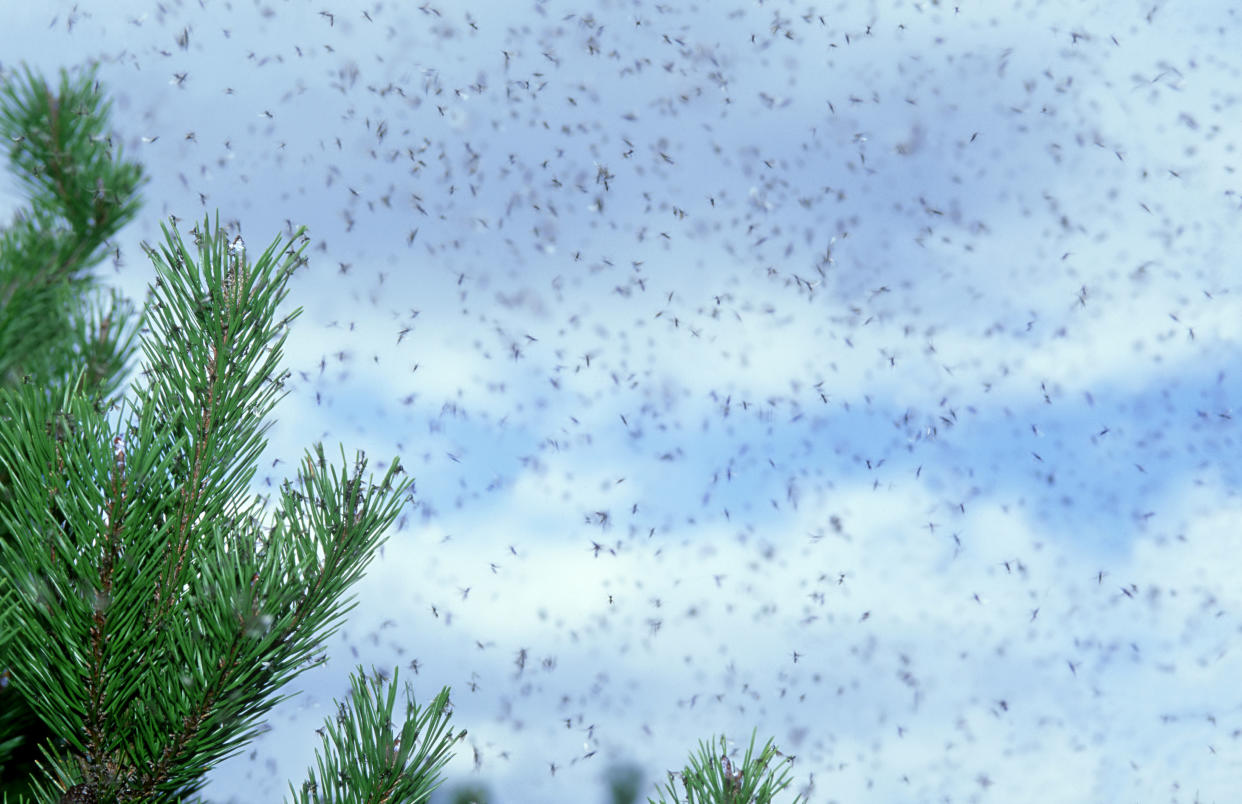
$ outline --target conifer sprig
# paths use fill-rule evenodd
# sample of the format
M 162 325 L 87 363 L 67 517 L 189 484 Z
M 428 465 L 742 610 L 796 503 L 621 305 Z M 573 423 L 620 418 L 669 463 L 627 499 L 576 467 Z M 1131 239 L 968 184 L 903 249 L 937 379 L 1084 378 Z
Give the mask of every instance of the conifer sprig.
M 15 537 L 0 546 L 0 581 L 16 593 L 8 616 L 13 638 L 6 651 L 14 680 L 67 750 L 48 756 L 48 769 L 62 790 L 83 785 L 100 801 L 174 801 L 200 789 L 206 771 L 255 736 L 260 718 L 283 699 L 277 690 L 313 663 L 312 656 L 351 608 L 344 596 L 371 560 L 411 481 L 399 481 L 397 460 L 379 485 L 367 482 L 365 458 L 330 465 L 320 444 L 306 454 L 295 483 L 286 481 L 268 527 L 265 504 L 247 493 L 264 440 L 265 418 L 282 394 L 281 350 L 292 315 L 277 323 L 275 312 L 306 243 L 274 241 L 252 266 L 221 229 L 205 219 L 192 247 L 170 226 L 159 252 L 149 249 L 158 273 L 142 345 L 147 364 L 132 407 L 121 406 L 117 429 L 93 401 L 68 389 L 57 399 L 30 381 L 0 393 L 0 469 L 8 478 L 9 499 L 0 509 L 0 524 Z

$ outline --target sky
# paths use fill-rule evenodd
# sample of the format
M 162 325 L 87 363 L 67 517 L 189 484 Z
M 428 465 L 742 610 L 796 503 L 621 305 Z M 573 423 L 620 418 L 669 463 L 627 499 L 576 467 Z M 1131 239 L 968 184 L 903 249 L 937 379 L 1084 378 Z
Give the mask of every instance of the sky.
M 455 725 L 467 728 L 446 784 L 485 783 L 499 804 L 603 802 L 608 765 L 637 762 L 651 787 L 714 733 L 742 751 L 753 730 L 792 756 L 793 792 L 812 802 L 1231 801 L 1242 773 L 1238 457 L 1240 216 L 1238 11 L 1226 3 L 706 2 L 112 3 L 6 3 L 0 65 L 44 72 L 95 62 L 113 102 L 114 139 L 150 173 L 143 210 L 99 275 L 140 302 L 155 274 L 140 248 L 174 215 L 183 230 L 217 210 L 253 251 L 305 224 L 312 242 L 284 306 L 303 308 L 283 352 L 293 391 L 277 407 L 254 493 L 268 494 L 312 443 L 366 453 L 378 473 L 398 456 L 417 486 L 357 591 L 357 607 L 329 646 L 330 662 L 294 682 L 303 692 L 274 711 L 267 734 L 211 774 L 205 801 L 275 801 L 302 779 L 354 666 L 399 668 L 421 703 L 451 685 Z M 14 181 L 0 181 L 0 210 L 7 218 L 22 200 Z

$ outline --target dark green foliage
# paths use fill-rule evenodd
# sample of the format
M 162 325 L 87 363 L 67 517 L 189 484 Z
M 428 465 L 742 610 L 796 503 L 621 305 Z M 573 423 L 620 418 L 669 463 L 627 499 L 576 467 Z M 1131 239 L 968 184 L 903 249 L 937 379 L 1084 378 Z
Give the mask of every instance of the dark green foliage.
M 29 376 L 40 386 L 67 384 L 85 372 L 84 390 L 106 398 L 118 389 L 136 330 L 132 308 L 114 293 L 108 305 L 86 303 L 97 290 L 96 279 L 88 273 L 105 255 L 105 244 L 136 216 L 140 203 L 138 191 L 144 180 L 141 166 L 125 159 L 108 128 L 109 109 L 92 69 L 74 74 L 63 72 L 56 91 L 30 71 L 10 77 L 0 97 L 0 141 L 9 147 L 10 167 L 29 195 L 29 203 L 0 235 L 0 379 L 11 385 L 22 376 Z
M 466 783 L 454 787 L 447 798 L 447 804 L 493 804 L 493 799 L 489 789 L 486 785 L 479 783 Z
M 282 699 L 275 691 L 312 664 L 312 653 L 339 625 L 347 609 L 343 597 L 370 561 L 410 481 L 398 482 L 396 460 L 379 486 L 365 482 L 366 460 L 328 464 L 321 445 L 301 463 L 296 485 L 286 481 L 270 527 L 262 526 L 266 501 L 246 500 L 266 425 L 284 382 L 277 370 L 288 321 L 274 322 L 274 312 L 302 250 L 275 240 L 253 265 L 229 249 L 227 235 L 205 220 L 191 248 L 170 228 L 160 253 L 151 252 L 159 276 L 142 345 L 148 366 L 132 409 L 121 405 L 119 431 L 91 399 L 68 391 L 54 399 L 31 380 L 0 394 L 0 468 L 8 477 L 9 501 L 0 511 L 0 526 L 16 536 L 3 545 L 0 581 L 16 594 L 7 617 L 12 631 L 6 650 L 14 684 L 67 749 L 47 758 L 52 781 L 40 797 L 85 781 L 101 801 L 175 801 L 199 790 L 205 771 L 252 739 L 261 716 Z
M 57 94 L 29 72 L 6 91 L 0 118 L 15 168 L 33 199 L 0 241 L 0 378 L 0 461 L 0 762 L 37 747 L 38 766 L 9 767 L 0 791 L 40 801 L 169 802 L 182 800 L 202 788 L 207 770 L 248 743 L 287 682 L 325 658 L 315 655 L 352 606 L 347 591 L 362 576 L 411 483 L 395 459 L 380 484 L 367 479 L 365 457 L 329 462 L 320 444 L 299 463 L 295 481 L 285 480 L 273 510 L 249 492 L 271 411 L 283 393 L 281 350 L 294 314 L 278 322 L 275 314 L 308 241 L 299 232 L 250 261 L 240 243 L 207 218 L 191 231 L 192 245 L 170 226 L 158 251 L 147 246 L 158 276 L 143 315 L 141 380 L 128 398 L 115 400 L 136 331 L 130 311 L 118 303 L 94 318 L 80 312 L 105 240 L 133 215 L 142 170 L 121 160 L 104 131 L 107 109 L 93 77 L 63 78 Z M 348 781 L 349 800 L 424 801 L 455 739 L 447 734 L 447 690 L 421 713 L 411 704 L 398 746 L 376 740 L 392 732 L 393 689 L 376 680 L 368 692 L 356 678 L 351 720 L 319 764 Z
M 617 764 L 609 767 L 605 775 L 605 780 L 608 787 L 608 804 L 635 804 L 638 800 L 639 794 L 644 784 L 645 774 L 640 766 L 632 764 Z
M 28 376 L 44 391 L 45 399 L 59 398 L 71 386 L 101 406 L 120 388 L 141 320 L 130 303 L 114 291 L 105 305 L 97 280 L 89 271 L 105 256 L 106 242 L 137 214 L 143 174 L 139 164 L 124 160 L 108 129 L 108 109 L 92 70 L 63 74 L 55 91 L 28 69 L 19 76 L 2 76 L 5 85 L 0 94 L 0 142 L 8 148 L 10 167 L 30 196 L 29 203 L 0 234 L 0 385 L 12 386 Z M 41 745 L 52 738 L 18 690 L 6 661 L 0 661 L 0 792 L 25 792 Z M 0 467 L 0 507 L 12 503 L 11 476 Z M 12 636 L 12 625 L 0 619 L 0 658 Z M 0 585 L 0 618 L 9 611 L 13 591 Z M 13 536 L 0 524 L 0 544 Z
M 448 749 L 467 734 L 464 729 L 455 736 L 449 732 L 449 691 L 447 687 L 427 706 L 420 710 L 407 689 L 404 727 L 397 733 L 392 716 L 396 698 L 397 670 L 389 684 L 377 674 L 367 683 L 361 666 L 352 678 L 352 694 L 349 704 L 338 704 L 339 713 L 335 721 L 327 720 L 322 751 L 317 751 L 317 764 L 299 790 L 291 787 L 294 798 L 300 804 L 349 801 L 361 804 L 396 801 L 425 803 L 440 783 L 440 773 L 451 756 Z
M 791 784 L 788 775 L 792 757 L 782 758 L 778 764 L 777 758 L 783 756 L 769 740 L 758 756 L 754 755 L 754 732 L 742 761 L 735 766 L 728 756 L 724 735 L 720 737 L 718 746 L 714 737 L 709 744 L 700 742 L 699 754 L 691 756 L 690 762 L 680 774 L 670 773 L 665 789 L 670 798 L 666 801 L 661 793 L 660 804 L 772 804 L 773 798 Z M 678 779 L 681 783 L 682 793 L 678 793 L 676 786 Z M 802 797 L 798 796 L 792 804 L 800 804 Z

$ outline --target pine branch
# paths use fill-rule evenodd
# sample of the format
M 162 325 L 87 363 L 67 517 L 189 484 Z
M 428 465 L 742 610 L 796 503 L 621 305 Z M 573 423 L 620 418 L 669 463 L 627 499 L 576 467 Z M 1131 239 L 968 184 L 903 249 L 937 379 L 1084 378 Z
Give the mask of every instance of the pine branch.
M 670 773 L 665 789 L 671 800 L 668 804 L 732 804 L 770 804 L 775 796 L 790 785 L 789 766 L 795 758 L 787 757 L 782 761 L 779 775 L 773 764 L 777 757 L 783 756 L 770 739 L 756 758 L 754 754 L 755 731 L 752 736 L 742 763 L 735 769 L 727 755 L 724 735 L 720 736 L 718 747 L 715 738 L 705 745 L 701 740 L 697 756 L 692 754 L 689 765 L 679 774 Z M 684 793 L 680 796 L 675 788 L 679 776 Z M 804 800 L 800 794 L 791 804 L 799 804 Z M 659 804 L 666 804 L 662 793 Z
M 0 686 L 29 702 L 57 741 L 38 745 L 44 760 L 30 790 L 38 801 L 175 801 L 200 789 L 207 770 L 255 736 L 260 718 L 283 698 L 277 691 L 292 678 L 325 659 L 314 655 L 353 605 L 345 596 L 370 562 L 411 481 L 399 482 L 396 460 L 379 486 L 365 481 L 365 458 L 330 466 L 318 444 L 293 483 L 286 481 L 268 527 L 261 499 L 246 501 L 270 411 L 283 393 L 280 354 L 291 317 L 272 323 L 306 243 L 275 241 L 252 265 L 241 246 L 208 220 L 193 230 L 193 248 L 171 227 L 154 258 L 158 278 L 141 316 L 114 294 L 110 305 L 83 306 L 94 285 L 86 270 L 99 260 L 104 242 L 135 214 L 142 170 L 123 160 L 105 132 L 108 109 L 91 71 L 73 80 L 65 73 L 56 94 L 29 70 L 0 96 L 0 130 L 11 144 L 10 161 L 33 199 L 0 236 L 0 376 L 16 387 L 0 391 L 0 568 Z M 411 702 L 399 745 L 375 742 L 375 734 L 391 735 L 394 686 L 376 706 L 357 683 L 350 729 L 358 744 L 338 744 L 325 756 L 353 788 L 384 791 L 376 801 L 426 800 L 455 738 L 446 738 L 447 688 L 422 714 Z M 119 407 L 119 429 L 107 423 L 107 401 L 119 387 L 140 326 L 149 316 L 152 328 L 143 331 L 144 381 Z
M 360 667 L 351 677 L 351 698 L 349 703 L 338 703 L 338 715 L 325 721 L 322 751 L 316 751 L 316 764 L 299 790 L 290 785 L 293 800 L 301 804 L 350 801 L 359 804 L 416 804 L 426 801 L 441 782 L 440 773 L 451 757 L 451 747 L 466 736 L 465 728 L 454 736 L 449 728 L 451 706 L 447 687 L 421 711 L 414 702 L 411 690 L 406 688 L 406 719 L 398 734 L 395 730 L 393 715 L 399 672 L 394 668 L 391 684 L 377 671 L 371 679 L 369 689 L 364 671 Z
M 63 71 L 57 93 L 27 68 L 21 76 L 4 76 L 6 85 L 0 97 L 0 141 L 9 147 L 10 166 L 30 194 L 29 208 L 18 213 L 10 227 L 0 234 L 0 378 L 12 383 L 27 374 L 43 385 L 64 379 L 63 370 L 86 359 L 95 364 L 90 379 L 110 368 L 124 368 L 125 347 L 138 326 L 124 339 L 118 337 L 129 315 L 103 314 L 92 338 L 84 337 L 80 318 L 81 298 L 95 290 L 95 280 L 86 272 L 101 260 L 106 242 L 135 216 L 140 204 L 138 190 L 145 180 L 139 164 L 125 160 L 108 129 L 109 107 L 91 69 L 73 75 Z M 116 389 L 104 387 L 102 396 Z
M 142 347 L 148 367 L 117 432 L 91 399 L 68 391 L 58 400 L 31 382 L 0 395 L 0 470 L 9 476 L 10 499 L 0 509 L 0 521 L 16 538 L 1 547 L 0 579 L 17 591 L 10 658 L 14 679 L 68 750 L 48 758 L 47 773 L 59 789 L 82 785 L 101 801 L 173 801 L 199 790 L 206 771 L 255 736 L 260 718 L 283 698 L 276 691 L 314 662 L 312 657 L 352 605 L 344 597 L 374 555 L 382 532 L 394 521 L 409 481 L 397 482 L 396 460 L 379 486 L 365 482 L 365 458 L 332 467 L 318 444 L 298 473 L 298 489 L 286 481 L 270 528 L 264 528 L 261 500 L 245 502 L 267 425 L 263 423 L 282 391 L 284 375 L 276 373 L 289 319 L 275 323 L 275 310 L 305 246 L 274 241 L 253 265 L 205 220 L 193 249 L 170 227 L 155 260 L 158 277 Z
M 103 407 L 122 383 L 141 320 L 116 292 L 107 306 L 99 304 L 97 282 L 88 272 L 103 254 L 103 243 L 134 217 L 139 205 L 138 189 L 143 180 L 141 168 L 111 146 L 107 107 L 92 72 L 63 73 L 57 95 L 27 69 L 23 76 L 0 75 L 6 86 L 0 93 L 0 131 L 12 165 L 32 193 L 28 207 L 17 213 L 11 226 L 0 233 L 0 382 L 11 385 L 28 375 L 53 395 L 74 385 Z M 5 646 L 0 644 L 0 787 L 11 793 L 22 790 L 42 743 L 51 737 L 12 682 Z M 6 617 L 15 600 L 10 589 L 0 590 L 0 618 Z M 10 498 L 7 475 L 0 470 L 0 502 Z M 60 174 L 57 187 L 38 183 L 40 178 Z M 88 207 L 92 216 L 83 221 L 81 210 Z M 0 631 L 7 637 L 13 628 L 6 624 Z M 0 529 L 0 540 L 12 537 Z

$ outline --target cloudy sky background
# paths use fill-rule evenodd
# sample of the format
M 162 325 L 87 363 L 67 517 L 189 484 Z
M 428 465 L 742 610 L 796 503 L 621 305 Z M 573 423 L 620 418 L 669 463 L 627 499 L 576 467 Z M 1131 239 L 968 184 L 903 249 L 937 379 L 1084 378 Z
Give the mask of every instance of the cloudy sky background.
M 293 225 L 310 227 L 310 264 L 292 279 L 289 307 L 304 307 L 285 349 L 294 389 L 278 408 L 255 491 L 267 494 L 313 441 L 365 450 L 377 472 L 399 455 L 419 492 L 358 590 L 358 605 L 324 667 L 299 679 L 305 692 L 276 711 L 269 734 L 212 774 L 211 801 L 275 801 L 305 770 L 353 665 L 400 666 L 422 702 L 451 684 L 457 722 L 471 733 L 450 768 L 450 782 L 485 781 L 503 804 L 601 801 L 607 764 L 634 760 L 656 781 L 710 735 L 774 737 L 811 801 L 1226 801 L 1242 773 L 1238 560 L 1239 245 L 1237 14 L 1225 4 L 773 3 L 443 3 L 438 5 L 255 3 L 10 4 L 0 41 L 4 69 L 27 63 L 47 74 L 94 59 L 113 96 L 116 136 L 150 171 L 142 218 L 120 237 L 122 261 L 99 271 L 138 301 L 154 275 L 137 244 L 160 239 L 160 222 L 221 211 L 255 252 Z M 9 180 L 0 207 L 20 202 Z

